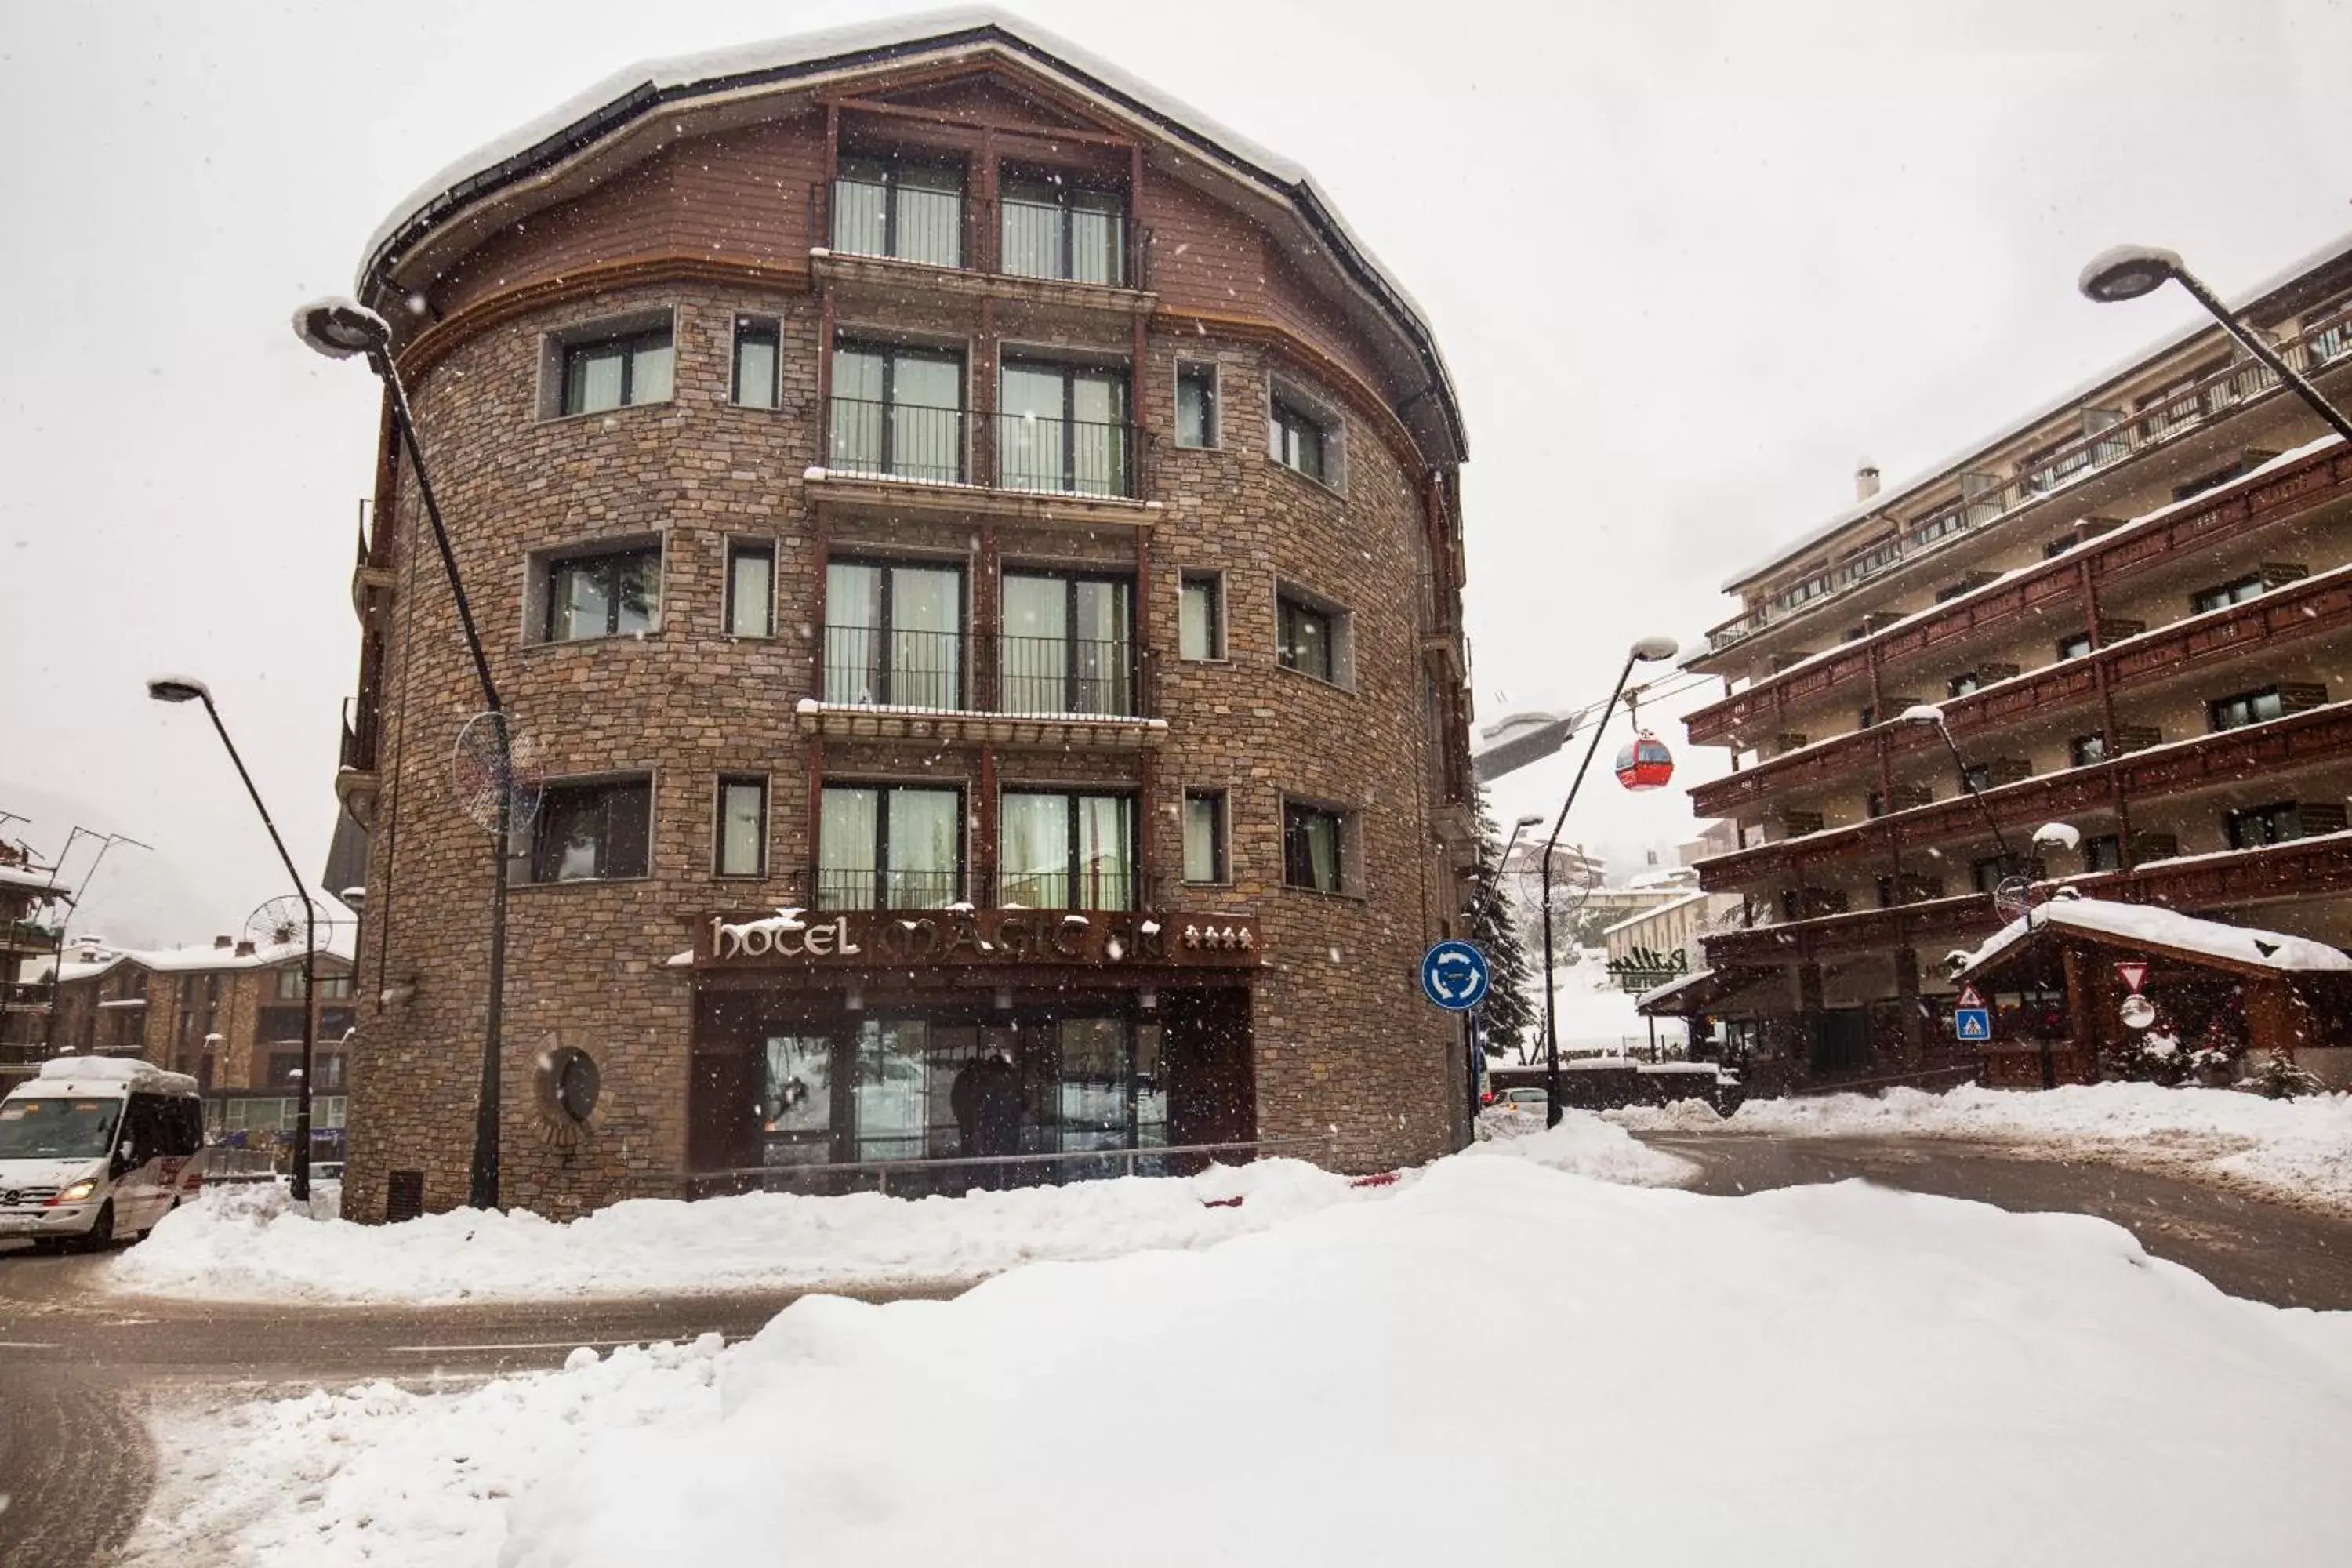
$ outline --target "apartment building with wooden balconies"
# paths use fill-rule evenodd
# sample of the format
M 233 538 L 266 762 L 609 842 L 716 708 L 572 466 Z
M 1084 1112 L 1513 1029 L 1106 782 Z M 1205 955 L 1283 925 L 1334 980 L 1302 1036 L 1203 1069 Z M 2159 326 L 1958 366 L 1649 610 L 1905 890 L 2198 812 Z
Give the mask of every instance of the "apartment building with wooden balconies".
M 1734 771 L 1691 791 L 1696 814 L 1735 823 L 1738 847 L 1700 863 L 1703 887 L 1742 899 L 1742 929 L 1706 940 L 1707 976 L 1656 1005 L 1727 1019 L 1735 1041 L 1801 1075 L 1859 1075 L 1916 1068 L 1953 1053 L 1943 958 L 1997 928 L 1993 892 L 2004 878 L 2067 879 L 2093 896 L 2147 902 L 2344 944 L 2352 941 L 2352 837 L 2345 834 L 2352 746 L 2352 456 L 2305 405 L 2214 326 L 2181 333 L 1907 485 L 1880 493 L 1865 468 L 1854 509 L 1727 584 L 1743 605 L 1688 667 L 1722 678 L 1723 696 L 1688 715 L 1689 740 L 1729 751 Z M 2237 310 L 2338 405 L 2352 399 L 2352 240 L 2238 300 Z M 2077 851 L 2031 851 L 2036 828 L 2054 820 L 2081 835 Z M 1940 710 L 1951 742 L 1904 713 L 1926 704 Z

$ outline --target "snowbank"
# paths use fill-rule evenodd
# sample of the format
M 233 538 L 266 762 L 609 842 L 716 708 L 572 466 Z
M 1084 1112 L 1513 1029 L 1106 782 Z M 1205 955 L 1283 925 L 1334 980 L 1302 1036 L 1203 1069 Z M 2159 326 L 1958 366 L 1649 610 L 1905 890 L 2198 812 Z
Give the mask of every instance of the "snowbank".
M 1184 1178 L 1130 1178 L 907 1201 L 869 1194 L 832 1198 L 760 1193 L 701 1200 L 634 1199 L 563 1224 L 526 1213 L 458 1210 L 388 1226 L 307 1220 L 262 1189 L 208 1189 L 201 1201 L 167 1216 L 146 1240 L 110 1263 L 103 1281 L 117 1290 L 225 1300 L 460 1300 L 839 1286 L 885 1279 L 904 1282 L 977 1279 L 1033 1260 L 1097 1258 L 1148 1247 L 1199 1247 L 1333 1204 L 1379 1195 L 1304 1162 L 1276 1159 Z
M 434 1396 L 374 1386 L 247 1407 L 229 1432 L 198 1422 L 160 1434 L 169 1463 L 211 1468 L 197 1491 L 212 1544 L 260 1566 L 343 1561 L 537 1568 L 819 1563 L 892 1565 L 1428 1564 L 1862 1565 L 2337 1565 L 2352 1522 L 2339 1458 L 2352 1441 L 2352 1315 L 2284 1311 L 2229 1298 L 2105 1223 L 1840 1184 L 1722 1200 L 1569 1179 L 1524 1159 L 1448 1159 L 1381 1202 L 1338 1205 L 1208 1250 L 1019 1269 L 952 1300 L 869 1307 L 834 1297 L 804 1300 L 742 1345 L 575 1355 L 567 1370 Z M 1496 1480 L 1496 1455 L 1540 1463 L 1538 1481 Z
M 2031 1092 L 1991 1090 L 1964 1085 L 1940 1096 L 1899 1087 L 1876 1097 L 1849 1094 L 1748 1101 L 1722 1126 L 1730 1131 L 1801 1136 L 1947 1137 L 2009 1142 L 2033 1152 L 2149 1164 L 2234 1181 L 2275 1195 L 2352 1211 L 2352 1095 L 2337 1094 L 2275 1101 L 2241 1091 L 2115 1082 Z M 1688 1110 L 1631 1109 L 1603 1113 L 1610 1121 L 1639 1130 L 1686 1130 L 1702 1123 Z
M 1548 1167 L 1606 1181 L 1639 1185 L 1676 1185 L 1698 1174 L 1699 1167 L 1692 1162 L 1651 1149 L 1591 1112 L 1567 1109 L 1559 1126 L 1546 1129 L 1541 1116 L 1519 1112 L 1490 1113 L 1481 1118 L 1482 1141 L 1464 1152 L 1470 1156 L 1522 1158 Z

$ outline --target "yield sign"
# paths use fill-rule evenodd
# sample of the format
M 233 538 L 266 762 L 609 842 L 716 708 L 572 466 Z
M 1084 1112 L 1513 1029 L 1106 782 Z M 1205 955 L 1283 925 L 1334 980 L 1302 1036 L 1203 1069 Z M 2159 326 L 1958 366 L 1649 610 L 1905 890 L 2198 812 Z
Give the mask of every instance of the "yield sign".
M 2119 962 L 2114 966 L 2131 994 L 2137 994 L 2140 992 L 2148 969 L 2147 962 Z
M 1972 985 L 1963 987 L 1956 1001 L 1956 1007 L 1959 1009 L 1981 1009 L 1985 1006 L 1981 997 Z

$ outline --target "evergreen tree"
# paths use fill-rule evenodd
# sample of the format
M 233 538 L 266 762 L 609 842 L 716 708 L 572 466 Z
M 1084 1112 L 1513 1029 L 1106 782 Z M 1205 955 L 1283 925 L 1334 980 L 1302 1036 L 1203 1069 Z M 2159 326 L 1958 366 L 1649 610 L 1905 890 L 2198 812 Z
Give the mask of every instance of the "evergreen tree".
M 1502 848 L 1483 788 L 1478 795 L 1476 822 L 1479 837 L 1479 858 L 1468 900 L 1468 939 L 1486 957 L 1490 977 L 1490 993 L 1479 1010 L 1489 1056 L 1507 1055 L 1538 1016 L 1529 994 L 1529 963 L 1502 887 L 1500 860 Z

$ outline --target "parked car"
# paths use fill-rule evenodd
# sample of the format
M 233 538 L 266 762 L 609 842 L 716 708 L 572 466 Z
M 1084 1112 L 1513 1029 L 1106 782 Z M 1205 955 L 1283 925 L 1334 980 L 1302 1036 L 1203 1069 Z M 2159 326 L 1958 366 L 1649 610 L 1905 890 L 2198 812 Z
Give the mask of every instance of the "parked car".
M 1543 1116 L 1548 1112 L 1549 1103 L 1547 1091 L 1539 1088 L 1521 1087 L 1505 1089 L 1496 1101 L 1496 1108 L 1511 1114 Z

